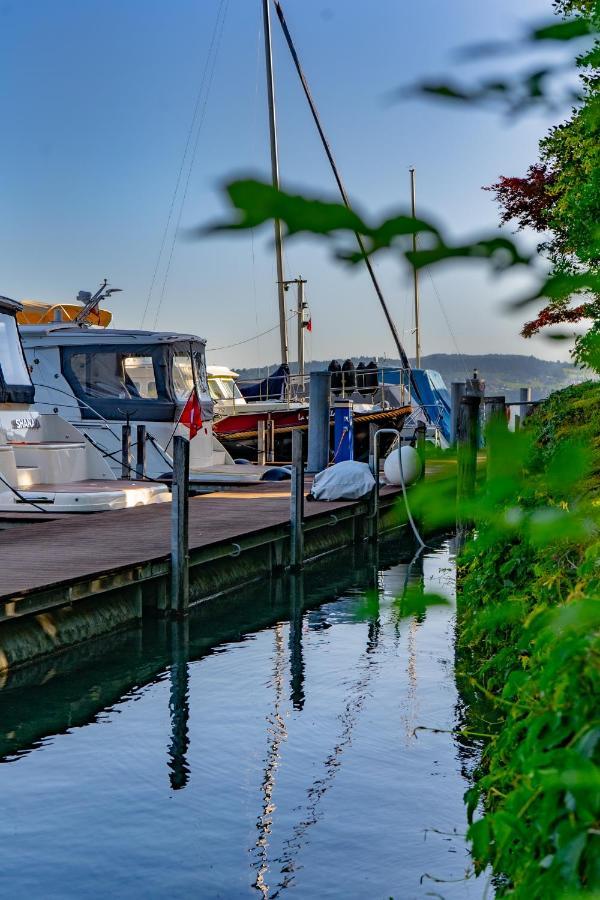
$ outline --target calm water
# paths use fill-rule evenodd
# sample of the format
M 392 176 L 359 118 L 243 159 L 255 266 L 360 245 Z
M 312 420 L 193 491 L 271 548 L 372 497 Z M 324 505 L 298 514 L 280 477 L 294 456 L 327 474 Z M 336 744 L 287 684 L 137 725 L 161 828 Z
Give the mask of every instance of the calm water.
M 454 564 L 448 543 L 430 551 L 409 570 L 398 544 L 386 543 L 375 560 L 341 554 L 308 569 L 303 577 L 256 585 L 219 600 L 219 616 L 209 609 L 193 614 L 188 627 L 156 623 L 115 636 L 18 674 L 0 690 L 0 896 L 37 898 L 207 898 L 266 897 L 355 898 L 482 897 L 483 884 L 463 878 L 469 866 L 463 801 L 470 751 L 448 734 L 414 730 L 417 725 L 451 730 L 461 717 L 453 675 L 454 606 L 429 609 L 423 620 L 398 620 L 393 602 L 410 577 L 453 600 Z

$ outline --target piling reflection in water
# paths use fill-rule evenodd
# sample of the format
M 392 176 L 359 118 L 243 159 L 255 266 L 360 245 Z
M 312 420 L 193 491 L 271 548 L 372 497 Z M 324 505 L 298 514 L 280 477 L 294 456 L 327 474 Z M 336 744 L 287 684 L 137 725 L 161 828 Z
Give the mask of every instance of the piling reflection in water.
M 190 771 L 187 756 L 189 745 L 189 677 L 188 666 L 189 644 L 189 619 L 170 621 L 168 625 L 172 659 L 169 676 L 170 681 L 169 708 L 171 727 L 171 739 L 168 751 L 169 780 L 172 788 L 176 790 L 185 787 L 188 783 Z
M 296 710 L 303 710 L 305 697 L 304 690 L 304 664 L 302 642 L 302 638 L 304 603 L 304 584 L 302 572 L 290 575 L 290 611 L 289 634 L 290 670 L 290 698 Z
M 258 583 L 201 605 L 186 622 L 152 622 L 10 676 L 0 695 L 0 762 L 0 785 L 8 813 L 0 827 L 17 893 L 40 898 L 17 868 L 20 845 L 26 853 L 28 824 L 43 831 L 45 840 L 37 842 L 40 870 L 74 887 L 68 897 L 93 892 L 92 870 L 73 861 L 86 858 L 86 846 L 114 862 L 105 873 L 107 893 L 127 893 L 118 854 L 139 889 L 150 865 L 164 880 L 152 896 L 246 896 L 253 892 L 272 899 L 293 888 L 305 897 L 426 896 L 419 879 L 426 871 L 459 879 L 469 861 L 462 838 L 423 837 L 425 828 L 464 832 L 463 767 L 468 749 L 444 735 L 414 737 L 416 725 L 454 727 L 457 703 L 451 668 L 451 610 L 401 621 L 394 600 L 411 584 L 438 579 L 443 564 L 434 552 L 413 559 L 414 549 L 394 541 L 342 552 L 295 575 Z M 44 807 L 29 779 L 32 771 L 47 772 L 69 772 L 68 784 Z M 109 790 L 88 773 L 98 744 L 99 772 L 115 765 Z M 460 880 L 440 891 L 445 897 L 482 896 Z M 77 843 L 77 853 L 66 852 L 53 822 L 65 822 L 63 840 Z M 10 828 L 12 803 L 18 809 L 22 838 Z M 84 726 L 102 722 L 101 734 Z M 94 808 L 94 824 L 84 810 Z

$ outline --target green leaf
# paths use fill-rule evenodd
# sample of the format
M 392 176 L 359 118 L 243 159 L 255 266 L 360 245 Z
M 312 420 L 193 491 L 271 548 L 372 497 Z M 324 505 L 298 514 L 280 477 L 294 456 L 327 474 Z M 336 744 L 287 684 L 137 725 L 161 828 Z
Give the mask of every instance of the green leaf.
M 509 305 L 511 309 L 520 309 L 544 299 L 548 299 L 554 302 L 566 302 L 571 295 L 582 291 L 595 293 L 600 292 L 600 274 L 588 272 L 570 275 L 565 273 L 551 276 L 541 283 L 539 288 L 535 293 L 513 302 Z
M 418 269 L 442 261 L 454 258 L 485 259 L 492 261 L 498 269 L 505 269 L 519 264 L 528 265 L 532 257 L 522 254 L 513 241 L 506 238 L 494 237 L 475 240 L 471 243 L 453 246 L 442 243 L 433 248 L 406 252 L 406 259 Z
M 529 40 L 534 42 L 551 41 L 568 41 L 580 38 L 594 33 L 595 30 L 590 21 L 583 17 L 578 17 L 561 22 L 553 22 L 534 29 L 529 33 Z
M 400 618 L 405 618 L 413 616 L 422 617 L 429 607 L 450 605 L 448 599 L 439 594 L 426 592 L 421 585 L 409 585 L 403 595 L 394 601 L 394 605 L 398 611 Z

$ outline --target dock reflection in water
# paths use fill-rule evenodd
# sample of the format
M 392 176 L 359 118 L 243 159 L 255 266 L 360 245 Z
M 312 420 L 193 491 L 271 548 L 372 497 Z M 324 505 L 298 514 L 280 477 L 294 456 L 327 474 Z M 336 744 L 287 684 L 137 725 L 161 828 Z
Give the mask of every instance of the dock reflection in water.
M 184 623 L 152 622 L 13 674 L 0 691 L 0 790 L 2 795 L 0 890 L 3 895 L 36 897 L 278 897 L 482 897 L 484 885 L 463 877 L 469 868 L 462 798 L 466 785 L 458 749 L 451 734 L 414 730 L 416 724 L 450 730 L 457 722 L 457 698 L 453 675 L 453 607 L 434 607 L 419 619 L 399 620 L 394 600 L 412 580 L 453 599 L 454 565 L 448 542 L 409 565 L 413 550 L 394 539 L 374 548 L 338 554 L 308 567 L 303 574 L 256 584 L 206 603 Z

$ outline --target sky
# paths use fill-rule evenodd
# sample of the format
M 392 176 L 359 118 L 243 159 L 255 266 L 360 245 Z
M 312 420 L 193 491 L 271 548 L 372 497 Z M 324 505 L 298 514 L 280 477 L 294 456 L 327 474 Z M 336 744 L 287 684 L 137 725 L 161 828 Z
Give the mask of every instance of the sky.
M 189 228 L 224 218 L 226 210 L 222 184 L 239 174 L 269 177 L 269 150 L 260 0 L 0 0 L 0 177 L 1 293 L 16 299 L 73 300 L 80 289 L 94 290 L 104 277 L 123 290 L 109 301 L 116 326 L 190 332 L 208 339 L 209 362 L 235 367 L 264 365 L 278 360 L 276 276 L 271 228 L 239 235 L 189 239 Z M 467 238 L 483 229 L 494 232 L 499 222 L 493 197 L 481 189 L 503 174 L 519 175 L 536 159 L 538 142 L 552 122 L 539 113 L 513 121 L 493 111 L 475 111 L 423 100 L 390 102 L 393 89 L 427 76 L 471 76 L 474 65 L 458 64 L 455 51 L 467 44 L 519 36 L 527 24 L 551 16 L 551 0 L 418 0 L 284 0 L 282 5 L 353 204 L 374 218 L 409 204 L 409 166 L 416 166 L 418 212 L 438 220 L 455 237 Z M 524 353 L 551 359 L 566 358 L 568 349 L 542 338 L 526 341 L 518 336 L 522 316 L 508 315 L 503 302 L 525 286 L 518 277 L 492 278 L 484 266 L 455 262 L 433 270 L 421 278 L 421 352 Z M 313 325 L 306 357 L 318 359 L 356 355 L 395 356 L 394 345 L 365 272 L 336 262 L 329 247 L 314 239 L 293 239 L 285 245 L 286 278 L 305 277 Z M 277 22 L 272 18 L 282 186 L 337 200 L 334 185 Z M 411 356 L 414 344 L 410 275 L 397 259 L 380 259 L 375 267 L 402 338 Z M 297 339 L 290 324 L 291 349 Z

